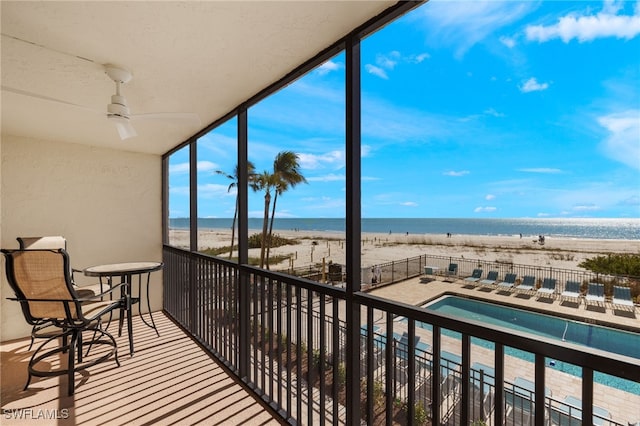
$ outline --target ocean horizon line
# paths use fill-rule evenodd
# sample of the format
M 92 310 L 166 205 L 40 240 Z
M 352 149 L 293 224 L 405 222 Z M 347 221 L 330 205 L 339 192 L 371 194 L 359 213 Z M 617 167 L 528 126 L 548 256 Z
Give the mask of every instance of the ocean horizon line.
M 409 234 L 414 235 L 435 234 L 502 236 L 536 236 L 572 238 L 610 239 L 617 240 L 640 240 L 640 218 L 534 218 L 516 219 L 493 218 L 361 218 L 361 233 Z M 345 218 L 279 218 L 275 217 L 273 230 L 290 230 L 328 232 L 345 232 Z M 198 229 L 220 229 L 231 228 L 234 218 L 197 218 Z M 189 229 L 190 218 L 169 218 L 169 227 L 173 229 Z M 249 229 L 262 229 L 263 218 L 249 218 Z

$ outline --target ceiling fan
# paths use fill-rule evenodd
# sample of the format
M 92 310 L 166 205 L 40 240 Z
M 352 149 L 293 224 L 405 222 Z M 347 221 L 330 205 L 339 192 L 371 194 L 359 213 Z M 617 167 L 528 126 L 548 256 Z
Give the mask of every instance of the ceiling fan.
M 137 136 L 137 133 L 130 122 L 130 113 L 126 99 L 120 92 L 120 85 L 128 83 L 132 77 L 131 72 L 109 65 L 105 67 L 105 73 L 116 83 L 116 94 L 111 96 L 111 103 L 107 105 L 107 118 L 114 123 L 121 139 L 123 140 L 132 137 Z
M 138 135 L 131 122 L 132 120 L 145 119 L 174 119 L 191 120 L 200 125 L 201 123 L 197 114 L 193 113 L 161 113 L 131 114 L 128 105 L 126 98 L 121 94 L 121 85 L 127 83 L 132 79 L 132 75 L 128 70 L 112 65 L 105 65 L 104 70 L 111 80 L 115 81 L 116 89 L 116 93 L 111 96 L 111 103 L 107 105 L 106 115 L 108 120 L 114 124 L 122 141 Z M 90 110 L 96 111 L 91 108 L 62 100 L 26 91 L 5 86 L 2 86 L 2 90 L 18 94 Z

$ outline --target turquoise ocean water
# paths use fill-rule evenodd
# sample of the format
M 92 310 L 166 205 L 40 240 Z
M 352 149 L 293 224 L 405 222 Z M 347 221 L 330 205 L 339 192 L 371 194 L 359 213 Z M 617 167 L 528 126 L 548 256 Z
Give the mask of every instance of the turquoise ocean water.
M 574 219 L 485 219 L 411 218 L 366 218 L 361 220 L 361 228 L 363 233 L 373 232 L 378 233 L 396 233 L 417 235 L 424 234 L 455 234 L 505 236 L 518 235 L 572 238 L 640 240 L 640 218 L 614 219 Z M 345 232 L 345 219 L 309 218 L 276 218 L 274 222 L 274 230 L 332 231 L 337 232 Z M 202 229 L 231 229 L 232 218 L 198 218 L 198 227 Z M 170 220 L 170 228 L 181 229 L 188 228 L 189 218 L 174 218 Z M 249 229 L 262 229 L 262 218 L 249 218 Z

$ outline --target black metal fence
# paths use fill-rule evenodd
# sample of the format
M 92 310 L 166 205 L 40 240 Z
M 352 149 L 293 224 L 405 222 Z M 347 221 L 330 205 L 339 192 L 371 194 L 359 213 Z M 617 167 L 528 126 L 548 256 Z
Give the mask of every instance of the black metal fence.
M 235 264 L 221 259 L 164 246 L 164 310 L 244 381 L 285 420 L 293 424 L 346 424 L 348 419 L 369 424 L 468 424 L 473 421 L 484 421 L 488 424 L 548 424 L 552 410 L 559 411 L 569 406 L 569 420 L 601 415 L 593 401 L 594 370 L 628 380 L 640 382 L 640 368 L 636 359 L 583 348 L 543 338 L 532 340 L 530 335 L 443 315 L 358 292 L 349 295 L 345 289 L 287 275 Z M 577 405 L 551 399 L 545 392 L 546 358 L 573 363 L 582 369 Z M 507 346 L 534 354 L 532 389 L 518 393 L 519 384 L 505 377 L 505 350 Z M 479 338 L 492 343 L 492 371 L 470 364 L 477 351 L 470 338 Z M 449 331 L 459 334 L 456 352 L 444 349 Z M 345 320 L 349 309 L 362 312 L 361 321 L 354 325 Z M 403 270 L 418 270 L 426 266 L 417 259 Z M 421 334 L 424 323 L 431 327 L 428 340 Z M 618 425 L 619 419 L 603 419 L 604 424 Z M 349 391 L 360 396 L 349 405 Z M 442 258 L 445 267 L 451 261 Z M 348 371 L 350 364 L 358 371 Z
M 538 288 L 545 278 L 553 278 L 557 281 L 556 293 L 564 291 L 567 280 L 581 283 L 583 293 L 590 282 L 605 283 L 605 295 L 611 296 L 614 285 L 628 286 L 633 283 L 640 285 L 640 277 L 633 277 L 618 275 L 599 274 L 586 270 L 567 269 L 548 266 L 536 266 L 512 263 L 430 255 L 426 254 L 409 258 L 361 267 L 362 289 L 365 290 L 417 277 L 425 273 L 425 268 L 429 268 L 433 277 L 442 276 L 455 279 L 471 276 L 474 269 L 482 269 L 484 279 L 489 271 L 496 271 L 500 280 L 510 273 L 517 275 L 515 286 L 522 282 L 524 276 L 533 276 Z M 342 286 L 346 277 L 346 266 L 333 263 L 327 266 L 324 272 L 321 265 L 311 265 L 281 272 L 303 277 L 320 282 L 326 282 L 335 286 Z M 446 274 L 451 263 L 458 266 L 455 274 Z

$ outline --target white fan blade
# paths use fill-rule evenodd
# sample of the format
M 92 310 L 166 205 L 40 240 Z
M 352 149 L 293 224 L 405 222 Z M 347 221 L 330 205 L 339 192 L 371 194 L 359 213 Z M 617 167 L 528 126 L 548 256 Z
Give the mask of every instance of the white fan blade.
M 121 139 L 122 140 L 128 139 L 128 138 L 137 136 L 137 133 L 131 124 L 127 121 L 117 121 L 114 123 Z
M 81 105 L 73 103 L 50 97 L 31 92 L 13 88 L 6 86 L 1 86 L 1 90 L 12 93 L 30 97 L 34 98 L 66 105 L 84 109 L 93 112 L 98 112 L 91 108 Z

